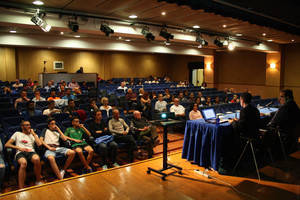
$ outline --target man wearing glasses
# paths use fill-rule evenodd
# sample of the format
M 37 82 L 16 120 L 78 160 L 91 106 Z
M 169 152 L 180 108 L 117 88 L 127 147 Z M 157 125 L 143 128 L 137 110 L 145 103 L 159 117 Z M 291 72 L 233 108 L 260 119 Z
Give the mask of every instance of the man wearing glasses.
M 36 185 L 38 185 L 42 184 L 41 179 L 41 169 L 40 158 L 36 152 L 35 153 L 34 144 L 35 142 L 37 146 L 40 146 L 43 144 L 37 135 L 31 127 L 30 122 L 28 121 L 22 121 L 21 125 L 22 131 L 22 132 L 16 131 L 12 136 L 7 142 L 5 145 L 6 148 L 12 148 L 17 150 L 15 157 L 16 160 L 20 166 L 19 168 L 18 177 L 18 181 L 19 187 L 20 189 L 24 188 L 24 184 L 26 177 L 26 169 L 28 161 L 32 162 L 34 166 L 34 171 L 36 178 Z

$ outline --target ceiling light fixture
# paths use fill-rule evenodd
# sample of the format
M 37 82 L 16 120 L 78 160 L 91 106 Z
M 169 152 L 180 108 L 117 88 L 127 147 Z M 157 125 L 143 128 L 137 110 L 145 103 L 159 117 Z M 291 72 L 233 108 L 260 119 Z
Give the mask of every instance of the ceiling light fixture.
M 161 15 L 165 16 L 166 14 L 166 12 L 161 12 Z
M 145 26 L 145 28 L 144 26 L 141 32 L 147 40 L 147 41 L 151 41 L 155 40 L 155 36 L 149 31 L 149 27 Z
M 242 36 L 244 36 L 240 33 L 239 33 L 235 35 L 239 37 Z
M 202 46 L 201 49 L 203 46 L 207 46 L 208 44 L 208 42 L 204 39 L 203 38 L 201 34 L 199 33 L 197 33 L 196 40 L 196 42 L 200 43 L 200 45 Z
M 114 34 L 114 30 L 111 28 L 106 24 L 101 24 L 100 29 L 103 33 L 105 33 L 106 36 L 109 36 L 110 34 Z
M 193 28 L 195 29 L 199 29 L 201 27 L 197 25 L 194 25 Z
M 293 39 L 290 41 L 294 42 L 296 40 Z
M 60 35 L 64 35 L 64 32 L 60 32 Z
M 8 32 L 13 33 L 17 33 L 17 31 L 15 30 L 11 30 Z
M 172 33 L 167 32 L 167 30 L 168 29 L 164 28 L 160 31 L 160 34 L 159 35 L 164 38 L 165 38 L 168 43 L 170 39 L 174 39 L 174 35 L 170 34 Z
M 274 41 L 271 39 L 266 40 L 269 42 L 270 42 Z
M 76 38 L 80 38 L 82 36 L 78 35 L 73 36 Z
M 164 44 L 168 46 L 172 44 L 168 41 L 165 41 Z
M 132 41 L 129 39 L 124 40 L 127 42 L 128 42 Z
M 136 19 L 137 17 L 137 15 L 130 15 L 129 18 L 132 19 Z
M 44 18 L 46 14 L 44 13 L 40 13 L 39 10 L 39 8 L 36 13 L 32 16 L 31 20 L 34 24 L 38 26 L 45 32 L 49 32 L 51 29 L 51 25 L 47 24 L 47 22 L 42 18 Z
M 39 0 L 36 0 L 32 2 L 34 5 L 37 5 L 40 6 L 45 4 L 43 2 Z
M 77 21 L 69 21 L 68 26 L 73 32 L 78 32 L 79 28 L 79 25 Z
M 229 43 L 228 39 L 225 39 L 223 42 L 224 47 L 225 46 L 229 45 Z
M 221 26 L 224 28 L 226 28 L 228 26 L 225 24 Z
M 266 36 L 266 33 L 262 33 L 262 36 Z

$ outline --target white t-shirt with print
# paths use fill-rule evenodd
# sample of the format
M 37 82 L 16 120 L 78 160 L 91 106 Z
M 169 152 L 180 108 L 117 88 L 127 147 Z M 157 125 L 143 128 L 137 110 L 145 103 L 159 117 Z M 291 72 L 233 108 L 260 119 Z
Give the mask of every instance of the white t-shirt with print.
M 44 138 L 44 142 L 47 144 L 54 144 L 59 146 L 59 142 L 60 134 L 56 131 L 52 131 L 48 129 L 45 131 L 45 135 L 43 136 Z
M 22 148 L 31 149 L 32 152 L 35 152 L 34 147 L 35 138 L 34 137 L 32 134 L 26 134 L 22 132 L 18 132 L 18 131 L 14 133 L 11 138 L 12 139 L 15 141 L 16 146 L 17 146 Z M 22 151 L 17 150 L 16 155 Z

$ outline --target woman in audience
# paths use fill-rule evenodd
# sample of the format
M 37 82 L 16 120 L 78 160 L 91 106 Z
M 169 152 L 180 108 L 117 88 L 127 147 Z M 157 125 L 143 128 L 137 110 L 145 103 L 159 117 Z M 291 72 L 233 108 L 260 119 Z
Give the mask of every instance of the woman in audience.
M 39 90 L 35 90 L 34 92 L 34 96 L 36 96 L 31 100 L 36 103 L 36 102 L 41 101 L 46 101 L 46 99 L 40 96 L 40 91 Z
M 109 102 L 107 97 L 103 97 L 101 100 L 102 105 L 100 106 L 100 110 L 104 110 L 103 111 L 107 112 L 107 116 L 109 116 L 109 111 L 113 108 L 109 105 L 108 104 Z
M 193 110 L 190 111 L 189 115 L 189 119 L 192 120 L 201 119 L 203 118 L 201 113 L 198 109 L 198 104 L 195 103 L 193 106 Z
M 43 116 L 44 115 L 50 116 L 56 113 L 61 113 L 61 110 L 60 109 L 56 109 L 55 106 L 55 101 L 49 101 L 48 108 L 49 109 L 45 109 L 43 112 Z
M 165 89 L 165 94 L 163 98 L 166 99 L 170 99 L 171 97 L 171 95 L 168 88 Z
M 58 179 L 63 179 L 66 171 L 72 162 L 75 156 L 75 151 L 64 147 L 61 147 L 60 144 L 59 139 L 63 139 L 61 140 L 65 141 L 68 139 L 72 140 L 72 139 L 65 136 L 60 129 L 56 124 L 55 120 L 51 117 L 48 121 L 48 128 L 43 131 L 40 137 L 40 139 L 42 143 L 46 149 L 44 156 L 48 159 L 52 169 Z M 55 160 L 55 155 L 59 154 L 67 157 L 64 167 L 60 170 L 59 169 Z
M 150 117 L 151 105 L 151 99 L 149 97 L 148 92 L 145 92 L 141 98 L 140 101 L 142 108 L 143 113 L 146 117 L 146 118 Z
M 140 88 L 139 91 L 139 95 L 140 97 L 144 95 L 145 92 L 143 88 Z
M 101 165 L 103 170 L 104 170 L 108 169 L 109 165 L 109 163 L 108 158 L 109 158 L 113 166 L 116 167 L 120 165 L 116 162 L 118 144 L 113 140 L 113 138 L 108 130 L 108 128 L 106 124 L 102 120 L 102 114 L 100 110 L 99 110 L 95 112 L 94 113 L 94 120 L 89 123 L 89 129 L 91 133 L 94 138 L 97 145 L 96 146 L 96 152 L 101 155 L 102 159 Z

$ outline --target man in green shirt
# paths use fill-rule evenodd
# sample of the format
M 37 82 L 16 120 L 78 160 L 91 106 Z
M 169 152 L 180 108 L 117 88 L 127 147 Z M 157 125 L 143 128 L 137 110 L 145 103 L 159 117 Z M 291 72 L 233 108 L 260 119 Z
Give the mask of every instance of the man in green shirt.
M 85 128 L 83 124 L 80 124 L 79 118 L 78 117 L 74 117 L 72 120 L 72 127 L 67 128 L 64 134 L 68 137 L 70 138 L 72 146 L 71 144 L 71 146 L 75 151 L 77 153 L 87 172 L 92 172 L 92 169 L 89 164 L 90 164 L 91 160 L 92 160 L 94 151 L 91 146 L 90 147 L 84 139 L 84 134 L 86 134 L 91 137 L 91 133 Z M 86 159 L 83 153 L 83 149 L 84 150 L 88 152 L 88 155 Z

